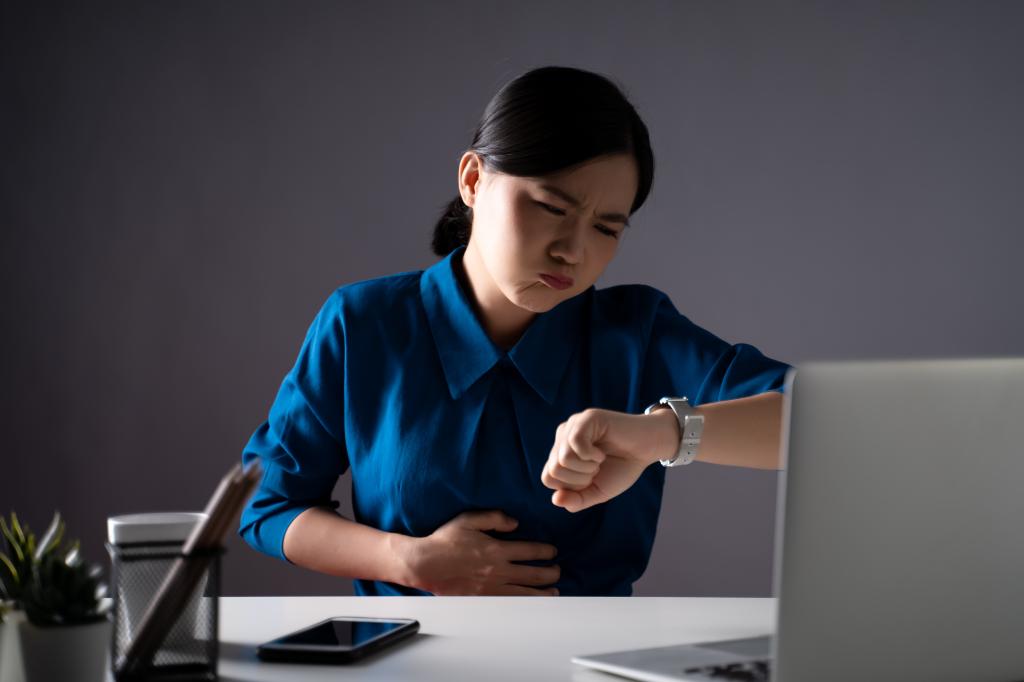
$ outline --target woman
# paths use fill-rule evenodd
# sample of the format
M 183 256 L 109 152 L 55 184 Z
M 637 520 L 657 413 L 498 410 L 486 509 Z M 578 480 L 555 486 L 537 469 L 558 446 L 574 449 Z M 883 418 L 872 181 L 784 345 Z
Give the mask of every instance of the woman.
M 602 76 L 575 69 L 546 66 L 512 80 L 492 99 L 458 168 L 458 193 L 435 228 L 433 248 L 444 259 L 427 269 L 343 286 L 327 300 L 308 332 L 294 367 L 286 377 L 267 418 L 248 443 L 242 459 L 262 458 L 266 474 L 242 516 L 240 533 L 254 548 L 316 571 L 355 578 L 358 595 L 414 594 L 627 595 L 645 569 L 654 539 L 664 477 L 662 466 L 647 467 L 611 501 L 584 509 L 577 497 L 597 476 L 595 463 L 564 459 L 567 467 L 544 470 L 559 424 L 588 407 L 634 414 L 662 396 L 688 396 L 695 406 L 780 390 L 787 367 L 746 345 L 730 345 L 682 317 L 663 293 L 640 284 L 597 290 L 592 286 L 614 256 L 629 220 L 646 199 L 653 179 L 653 158 L 645 125 L 618 89 Z M 754 414 L 778 421 L 777 395 L 725 402 L 721 418 L 708 421 L 709 451 L 721 462 L 772 467 L 771 448 L 753 440 L 713 447 L 723 429 L 741 432 Z M 329 498 L 338 476 L 351 467 L 354 520 L 335 514 Z M 640 423 L 673 429 L 663 412 L 654 412 Z M 574 484 L 572 467 L 587 472 Z

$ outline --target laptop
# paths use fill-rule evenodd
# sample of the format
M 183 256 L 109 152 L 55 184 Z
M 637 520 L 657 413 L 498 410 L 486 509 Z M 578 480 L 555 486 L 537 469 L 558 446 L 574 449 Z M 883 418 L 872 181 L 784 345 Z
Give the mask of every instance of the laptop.
M 1024 359 L 823 363 L 803 365 L 788 373 L 783 448 L 785 471 L 780 480 L 774 579 L 778 605 L 774 636 L 574 657 L 575 664 L 642 681 L 772 680 L 776 682 L 888 680 L 942 682 L 1006 682 L 1024 679 Z

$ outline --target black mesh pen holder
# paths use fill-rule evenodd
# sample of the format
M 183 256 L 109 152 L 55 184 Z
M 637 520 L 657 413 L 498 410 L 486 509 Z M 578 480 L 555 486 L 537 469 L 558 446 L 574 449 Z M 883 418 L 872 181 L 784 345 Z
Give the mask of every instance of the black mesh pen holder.
M 111 578 L 114 595 L 113 628 L 110 659 L 116 682 L 161 681 L 192 682 L 217 680 L 217 666 L 219 650 L 218 631 L 218 598 L 220 594 L 220 566 L 223 549 L 211 550 L 185 560 L 207 562 L 207 566 L 196 588 L 176 618 L 172 627 L 147 666 L 132 674 L 116 671 L 135 636 L 149 605 L 175 562 L 183 556 L 181 542 L 106 545 L 112 562 Z

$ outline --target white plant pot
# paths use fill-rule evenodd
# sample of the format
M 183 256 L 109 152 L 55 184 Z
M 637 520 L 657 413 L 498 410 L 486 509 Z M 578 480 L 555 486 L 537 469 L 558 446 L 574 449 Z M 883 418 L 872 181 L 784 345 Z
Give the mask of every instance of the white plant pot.
M 112 632 L 112 623 L 105 619 L 91 624 L 68 626 L 38 627 L 26 621 L 21 622 L 18 627 L 25 678 L 23 682 L 54 682 L 60 680 L 73 680 L 77 682 L 105 682 L 108 665 L 108 658 Z
M 10 611 L 5 614 L 3 623 L 0 623 L 0 682 L 25 682 L 21 651 L 19 632 L 19 626 L 25 619 L 24 613 L 20 611 Z

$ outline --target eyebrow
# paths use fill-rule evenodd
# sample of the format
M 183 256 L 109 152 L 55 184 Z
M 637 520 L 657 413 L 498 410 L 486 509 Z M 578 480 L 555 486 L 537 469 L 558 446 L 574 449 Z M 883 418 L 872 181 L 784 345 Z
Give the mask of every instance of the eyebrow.
M 570 194 L 558 188 L 551 185 L 543 184 L 540 188 L 562 199 L 574 207 L 579 207 L 581 202 Z M 606 213 L 598 216 L 600 219 L 613 222 L 621 222 L 625 227 L 629 227 L 629 221 L 626 215 L 619 213 Z

